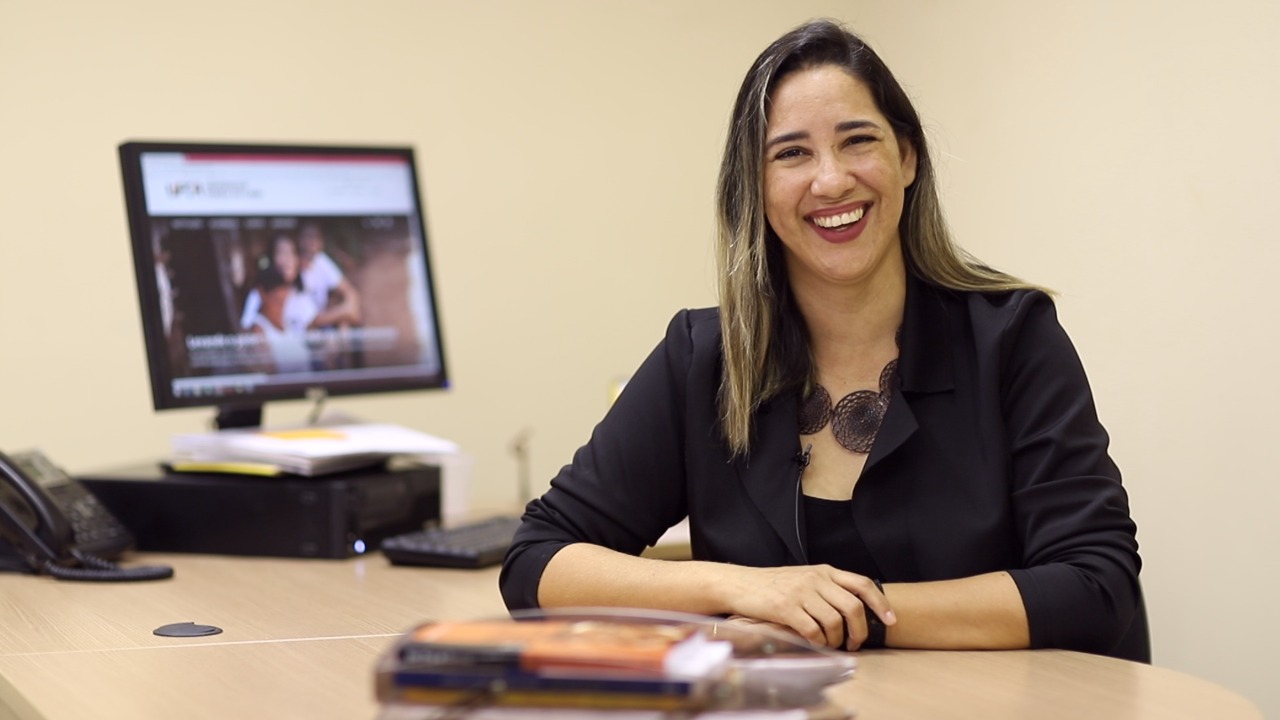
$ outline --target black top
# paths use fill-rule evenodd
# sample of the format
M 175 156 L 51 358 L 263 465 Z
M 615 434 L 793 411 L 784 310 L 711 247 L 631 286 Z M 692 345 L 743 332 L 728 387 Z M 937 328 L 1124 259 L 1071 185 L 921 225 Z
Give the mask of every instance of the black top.
M 1098 420 L 1084 369 L 1046 294 L 1035 291 L 979 293 L 942 290 L 909 277 L 898 358 L 900 379 L 861 475 L 853 517 L 885 583 L 942 580 L 1007 570 L 1017 585 L 1027 613 L 1032 647 L 1074 649 L 1132 659 L 1150 659 L 1140 587 L 1136 532 L 1118 470 L 1107 453 L 1109 438 Z M 504 564 L 499 586 L 509 608 L 536 607 L 539 579 L 548 560 L 567 543 L 588 542 L 636 555 L 687 515 L 694 558 L 762 567 L 804 564 L 799 517 L 799 397 L 789 393 L 766 402 L 754 416 L 750 457 L 732 457 L 719 429 L 717 397 L 721 375 L 721 336 L 717 309 L 678 312 L 664 339 L 632 377 L 610 411 L 541 498 L 531 501 Z
M 809 564 L 827 564 L 838 569 L 856 573 L 874 579 L 881 579 L 881 573 L 866 546 L 858 529 L 852 506 L 853 500 L 835 500 L 804 495 L 802 502 L 806 539 L 805 550 Z

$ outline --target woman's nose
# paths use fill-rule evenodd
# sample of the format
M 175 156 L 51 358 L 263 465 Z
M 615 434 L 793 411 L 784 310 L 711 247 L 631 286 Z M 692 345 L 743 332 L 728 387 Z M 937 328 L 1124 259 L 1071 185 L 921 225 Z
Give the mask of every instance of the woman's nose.
M 858 184 L 852 168 L 841 162 L 839 158 L 833 155 L 827 154 L 819 156 L 811 188 L 813 195 L 818 197 L 841 198 L 848 194 Z

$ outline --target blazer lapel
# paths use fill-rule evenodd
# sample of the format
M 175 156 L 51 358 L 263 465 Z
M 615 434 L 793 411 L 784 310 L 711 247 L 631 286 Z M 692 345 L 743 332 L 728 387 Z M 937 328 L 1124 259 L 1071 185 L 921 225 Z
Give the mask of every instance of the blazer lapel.
M 950 314 L 941 290 L 935 289 L 909 274 L 899 353 L 899 382 L 893 393 L 886 413 L 866 464 L 868 470 L 899 448 L 919 427 L 908 398 L 917 395 L 954 390 L 954 374 L 951 345 L 952 332 Z
M 757 438 L 749 458 L 734 460 L 735 468 L 748 496 L 787 548 L 793 563 L 799 564 L 803 562 L 804 555 L 799 538 L 797 511 L 800 472 L 802 468 L 799 457 L 798 401 L 791 392 L 774 399 L 757 413 L 755 430 Z
M 918 428 L 916 417 L 905 400 L 900 389 L 895 389 L 866 462 L 866 468 L 870 469 L 901 446 Z
M 958 319 L 954 315 L 964 312 L 962 307 L 952 307 L 956 302 L 947 290 L 933 287 L 909 274 L 899 352 L 900 386 L 905 395 L 954 390 L 954 348 L 957 341 L 955 324 Z

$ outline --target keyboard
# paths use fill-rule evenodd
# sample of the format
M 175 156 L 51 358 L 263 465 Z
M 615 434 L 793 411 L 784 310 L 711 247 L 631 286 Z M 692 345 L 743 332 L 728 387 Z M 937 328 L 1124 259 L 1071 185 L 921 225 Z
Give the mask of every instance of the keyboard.
M 381 550 L 392 564 L 441 567 L 478 568 L 494 565 L 502 561 L 521 519 L 513 516 L 497 516 L 486 519 L 448 527 L 429 528 L 393 536 L 382 541 Z

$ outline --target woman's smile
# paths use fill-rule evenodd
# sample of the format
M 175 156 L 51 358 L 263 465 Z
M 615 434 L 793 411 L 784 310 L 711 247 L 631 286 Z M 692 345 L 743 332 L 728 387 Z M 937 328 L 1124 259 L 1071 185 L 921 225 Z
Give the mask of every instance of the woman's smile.
M 825 240 L 832 243 L 843 243 L 855 240 L 866 226 L 863 220 L 871 203 L 863 203 L 851 208 L 837 208 L 812 213 L 806 218 L 817 234 Z

